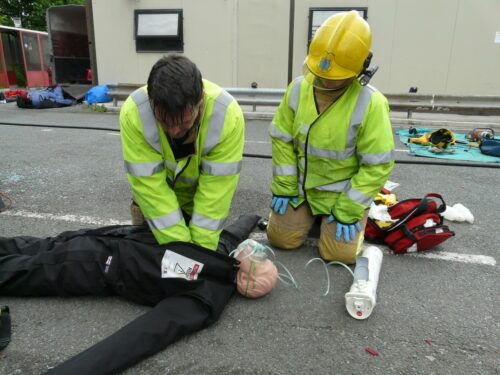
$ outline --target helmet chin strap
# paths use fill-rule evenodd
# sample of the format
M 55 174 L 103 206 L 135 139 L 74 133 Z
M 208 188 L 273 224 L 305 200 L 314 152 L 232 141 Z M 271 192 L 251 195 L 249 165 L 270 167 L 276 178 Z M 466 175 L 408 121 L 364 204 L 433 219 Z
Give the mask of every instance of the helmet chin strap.
M 340 87 L 332 89 L 322 88 L 317 88 L 316 86 L 316 89 L 324 93 L 325 94 L 332 93 L 332 94 L 341 92 L 345 90 L 352 82 L 351 80 L 349 83 Z
M 318 107 L 319 113 L 323 113 L 325 111 L 342 96 L 352 82 L 354 80 L 350 80 L 349 84 L 341 87 L 334 90 L 325 90 L 314 88 L 315 101 Z
M 321 92 L 326 95 L 326 94 L 330 93 L 333 94 L 337 94 L 342 92 L 349 87 L 349 85 L 353 82 L 354 78 L 349 78 L 351 79 L 346 79 L 344 84 L 343 85 L 336 88 L 324 88 L 316 87 L 315 85 L 315 89 L 320 91 Z

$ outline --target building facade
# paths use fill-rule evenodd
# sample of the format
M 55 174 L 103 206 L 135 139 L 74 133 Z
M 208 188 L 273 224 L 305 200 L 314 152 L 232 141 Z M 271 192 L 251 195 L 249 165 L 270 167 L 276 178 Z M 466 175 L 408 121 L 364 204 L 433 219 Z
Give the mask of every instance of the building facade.
M 224 87 L 250 87 L 254 81 L 261 88 L 285 88 L 291 78 L 300 75 L 309 40 L 323 19 L 334 12 L 347 9 L 356 9 L 368 20 L 373 32 L 373 63 L 380 67 L 371 83 L 385 93 L 407 93 L 410 87 L 418 87 L 418 93 L 462 95 L 498 95 L 500 90 L 500 75 L 496 74 L 500 61 L 500 0 L 424 0 L 416 1 L 394 0 L 353 0 L 349 1 L 329 0 L 91 0 L 96 61 L 99 83 L 144 83 L 154 62 L 163 55 L 172 52 L 184 53 L 198 65 L 204 77 Z

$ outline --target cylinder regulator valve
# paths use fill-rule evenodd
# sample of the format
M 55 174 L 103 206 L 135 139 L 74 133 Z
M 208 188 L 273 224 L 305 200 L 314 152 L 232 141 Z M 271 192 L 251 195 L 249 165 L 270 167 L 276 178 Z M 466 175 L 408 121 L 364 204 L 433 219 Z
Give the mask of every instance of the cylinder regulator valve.
M 382 261 L 383 255 L 381 250 L 374 246 L 369 246 L 358 256 L 354 273 L 354 280 L 349 292 L 345 294 L 346 308 L 349 314 L 354 318 L 360 320 L 368 318 L 371 314 L 376 304 L 376 295 L 377 287 Z

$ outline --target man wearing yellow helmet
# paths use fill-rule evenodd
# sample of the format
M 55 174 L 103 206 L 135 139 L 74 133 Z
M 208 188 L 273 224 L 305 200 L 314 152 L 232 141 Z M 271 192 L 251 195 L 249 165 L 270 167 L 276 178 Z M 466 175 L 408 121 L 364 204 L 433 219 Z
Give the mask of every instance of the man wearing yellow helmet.
M 327 19 L 316 32 L 304 63 L 304 75 L 295 79 L 289 86 L 270 127 L 273 155 L 272 207 L 267 232 L 270 243 L 274 246 L 285 249 L 298 248 L 305 240 L 317 216 L 321 218 L 321 231 L 319 243 L 320 254 L 323 259 L 354 263 L 362 242 L 367 210 L 375 196 L 387 181 L 394 164 L 393 157 L 394 141 L 389 116 L 389 108 L 386 98 L 373 87 L 366 85 L 375 70 L 367 70 L 371 57 L 371 33 L 369 24 L 355 11 L 337 13 Z

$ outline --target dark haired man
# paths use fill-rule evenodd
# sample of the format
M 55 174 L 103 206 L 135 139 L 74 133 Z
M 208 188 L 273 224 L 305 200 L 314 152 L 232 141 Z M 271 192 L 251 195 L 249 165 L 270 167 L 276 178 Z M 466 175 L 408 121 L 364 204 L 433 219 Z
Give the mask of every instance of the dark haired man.
M 131 209 L 134 224 L 140 224 L 143 215 L 159 244 L 177 241 L 191 242 L 209 249 L 216 249 L 220 234 L 229 211 L 231 202 L 239 179 L 244 141 L 244 119 L 239 105 L 228 93 L 215 84 L 203 79 L 196 65 L 186 57 L 179 55 L 169 55 L 162 58 L 153 66 L 148 79 L 147 85 L 133 92 L 122 107 L 120 117 L 122 148 L 127 175 L 134 197 Z

